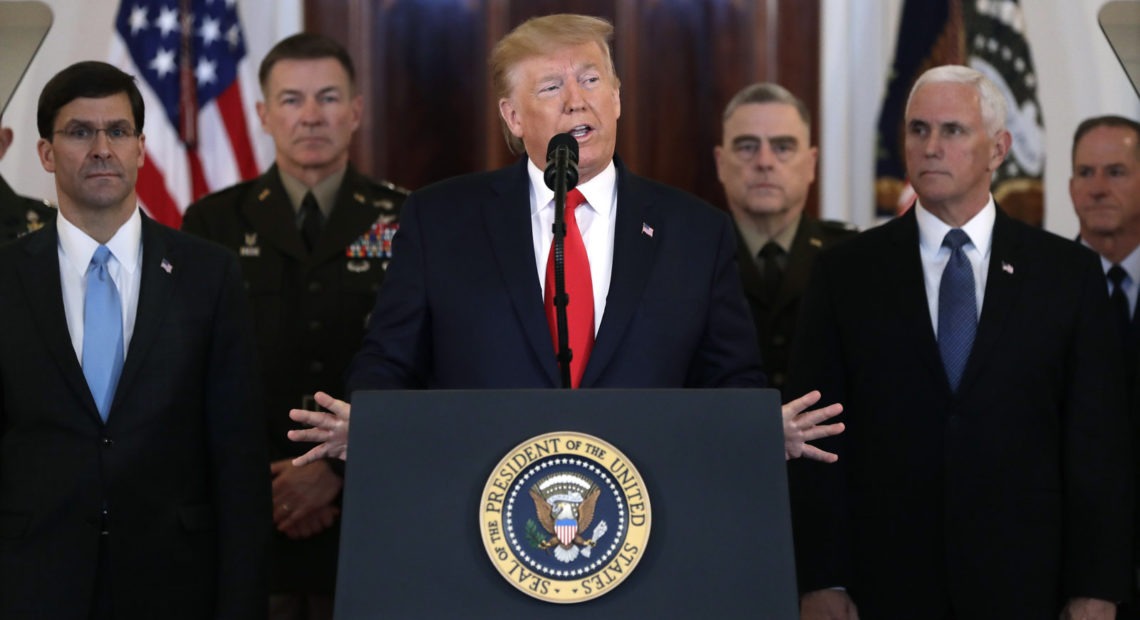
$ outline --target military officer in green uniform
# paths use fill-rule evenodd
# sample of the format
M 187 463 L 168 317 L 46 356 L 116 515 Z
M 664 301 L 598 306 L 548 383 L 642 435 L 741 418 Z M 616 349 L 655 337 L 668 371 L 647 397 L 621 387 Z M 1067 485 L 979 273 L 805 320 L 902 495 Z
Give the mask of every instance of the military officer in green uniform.
M 313 408 L 312 394 L 320 387 L 342 384 L 344 371 L 362 341 L 366 321 L 389 260 L 401 204 L 407 193 L 389 183 L 376 182 L 356 171 L 348 161 L 349 143 L 360 123 L 363 101 L 356 89 L 353 64 L 345 49 L 335 42 L 319 35 L 299 34 L 280 41 L 261 63 L 259 75 L 264 101 L 257 104 L 263 128 L 274 137 L 277 162 L 262 176 L 210 195 L 186 209 L 183 229 L 221 243 L 238 253 L 253 313 L 260 358 L 273 481 L 275 536 L 271 568 L 270 618 L 331 618 L 336 567 L 342 470 L 327 459 L 296 468 L 289 461 L 309 448 L 288 442 L 286 431 L 293 426 L 287 412 L 295 407 Z
M 40 228 L 46 223 L 55 217 L 56 211 L 48 202 L 18 195 L 0 175 L 0 242 L 9 241 Z M 0 125 L 0 160 L 4 156 L 12 142 L 13 134 L 11 128 Z
M 804 102 L 779 85 L 759 82 L 742 89 L 729 101 L 724 112 L 722 143 L 713 148 L 719 179 L 725 190 L 727 205 L 737 228 L 739 244 L 738 258 L 743 286 L 752 310 L 765 370 L 771 386 L 783 390 L 800 299 L 806 287 L 814 257 L 824 248 L 856 234 L 843 223 L 820 221 L 803 213 L 810 185 L 814 180 L 819 150 L 810 143 L 810 114 Z

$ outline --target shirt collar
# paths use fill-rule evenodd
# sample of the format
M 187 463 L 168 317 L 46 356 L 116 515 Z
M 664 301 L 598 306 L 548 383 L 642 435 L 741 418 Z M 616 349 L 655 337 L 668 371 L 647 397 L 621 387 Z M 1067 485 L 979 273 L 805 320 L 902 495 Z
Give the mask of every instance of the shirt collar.
M 1140 282 L 1140 246 L 1138 246 L 1119 263 L 1126 273 L 1132 283 Z M 1103 256 L 1098 254 L 1103 270 L 1106 274 L 1114 264 Z M 1081 243 L 1087 247 L 1091 248 L 1086 241 L 1082 238 Z
M 295 213 L 299 213 L 304 196 L 311 191 L 318 204 L 319 209 L 326 220 L 330 216 L 336 200 L 337 194 L 347 171 L 347 166 L 320 181 L 310 189 L 301 181 L 291 176 L 279 168 L 280 179 Z
M 81 229 L 69 221 L 61 210 L 57 215 L 57 227 L 59 243 L 68 264 L 80 274 L 86 273 L 92 258 L 100 244 Z M 106 245 L 117 262 L 129 273 L 133 274 L 138 267 L 141 243 L 141 229 L 142 223 L 141 212 L 137 207 L 128 219 L 116 232 Z
M 994 223 L 996 219 L 996 206 L 991 194 L 987 203 L 973 218 L 960 227 L 969 237 L 972 245 L 976 248 L 983 258 L 988 258 L 990 252 Z M 920 201 L 916 201 L 915 205 L 917 222 L 919 230 L 920 248 L 935 254 L 941 247 L 946 234 L 953 228 L 941 220 L 922 206 Z
M 773 241 L 783 249 L 786 254 L 790 252 L 803 217 L 802 212 L 795 220 L 774 237 L 757 231 L 755 227 L 748 225 L 738 225 L 737 227 L 751 255 L 755 257 L 768 242 Z
M 610 210 L 605 207 L 612 206 L 616 181 L 616 168 L 612 159 L 606 168 L 593 178 L 585 183 L 578 185 L 577 188 L 582 194 L 592 211 L 607 216 Z M 537 212 L 547 208 L 552 208 L 554 193 L 545 183 L 544 172 L 535 165 L 533 161 L 528 158 L 527 165 L 532 194 L 534 198 L 532 216 Z

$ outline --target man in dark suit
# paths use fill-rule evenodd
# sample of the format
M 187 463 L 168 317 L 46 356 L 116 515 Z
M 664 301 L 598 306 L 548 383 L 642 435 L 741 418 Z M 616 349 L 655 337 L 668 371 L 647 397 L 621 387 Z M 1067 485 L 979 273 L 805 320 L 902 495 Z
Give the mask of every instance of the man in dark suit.
M 492 52 L 491 67 L 504 132 L 514 152 L 527 155 L 510 168 L 454 178 L 413 193 L 404 206 L 394 257 L 371 318 L 365 343 L 350 369 L 347 389 L 414 388 L 553 388 L 562 385 L 552 327 L 550 263 L 554 199 L 543 178 L 548 143 L 556 134 L 569 133 L 579 146 L 577 191 L 585 198 L 576 208 L 568 201 L 566 256 L 585 254 L 588 264 L 566 270 L 582 288 L 571 292 L 567 314 L 586 325 L 580 331 L 568 330 L 574 356 L 570 361 L 571 386 L 589 388 L 758 387 L 764 385 L 754 331 L 735 267 L 736 242 L 729 217 L 689 195 L 632 174 L 614 155 L 621 98 L 608 43 L 613 27 L 602 19 L 576 15 L 552 15 L 526 21 L 501 40 Z M 292 438 L 326 442 L 301 459 L 344 455 L 349 406 L 322 393 L 316 399 L 337 416 L 294 410 L 293 418 L 319 427 L 289 433 Z M 830 457 L 803 442 L 841 429 L 814 425 L 839 409 L 800 413 L 819 396 L 813 393 L 784 407 L 787 456 Z
M 848 432 L 825 446 L 841 457 L 830 469 L 792 463 L 792 495 L 803 618 L 864 618 L 1057 618 L 1113 618 L 1114 604 L 1127 595 L 1132 501 L 1131 459 L 1120 357 L 1096 255 L 1074 243 L 1014 221 L 997 208 L 989 191 L 991 173 L 1003 162 L 1011 144 L 1002 93 L 977 70 L 950 66 L 931 69 L 916 81 L 906 108 L 905 149 L 908 171 L 919 201 L 907 214 L 819 255 L 805 298 L 793 356 L 790 387 L 819 386 L 825 402 L 843 401 Z
M 37 200 L 17 194 L 0 175 L 0 242 L 10 240 L 36 230 L 55 218 L 55 210 L 47 201 Z M 0 160 L 4 157 L 12 142 L 13 132 L 11 128 L 2 126 L 0 121 Z
M 256 410 L 254 359 L 237 260 L 223 249 L 160 225 L 140 214 L 134 186 L 144 155 L 144 105 L 132 77 L 105 63 L 82 62 L 62 70 L 45 85 L 38 107 L 39 155 L 44 169 L 54 174 L 60 208 L 56 220 L 0 250 L 0 320 L 10 327 L 0 349 L 0 618 L 23 618 L 253 618 L 265 616 L 264 555 L 270 503 L 263 434 Z
M 810 114 L 805 104 L 786 89 L 774 83 L 756 83 L 743 88 L 728 102 L 723 115 L 722 143 L 713 149 L 717 170 L 738 235 L 738 258 L 742 284 L 752 312 L 765 371 L 771 386 L 782 390 L 786 382 L 788 359 L 800 302 L 816 253 L 856 234 L 839 222 L 821 221 L 803 213 L 815 174 L 818 151 L 810 142 L 811 127 Z
M 277 162 L 262 177 L 227 188 L 188 207 L 182 229 L 225 245 L 240 256 L 243 277 L 254 314 L 262 381 L 262 391 L 273 481 L 275 531 L 270 574 L 270 618 L 331 619 L 335 585 L 343 466 L 337 461 L 323 460 L 295 468 L 290 460 L 309 448 L 287 440 L 286 431 L 295 426 L 288 417 L 289 408 L 313 408 L 313 395 L 319 387 L 340 385 L 353 354 L 359 349 L 367 318 L 391 256 L 391 240 L 398 227 L 398 209 L 407 193 L 361 175 L 349 162 L 349 145 L 361 119 L 363 100 L 356 87 L 352 59 L 340 44 L 320 35 L 301 33 L 278 42 L 260 64 L 263 99 L 257 106 L 264 130 L 274 138 Z
M 1138 291 L 1140 287 L 1140 123 L 1120 116 L 1101 116 L 1084 120 L 1078 127 L 1074 136 L 1072 155 L 1073 172 L 1070 181 L 1070 194 L 1080 225 L 1079 240 L 1098 253 L 1114 308 L 1123 328 L 1130 364 L 1135 364 L 1140 350 L 1140 315 L 1136 311 Z
M 1130 376 L 1135 376 L 1140 362 L 1140 313 L 1136 312 L 1138 289 L 1140 285 L 1140 123 L 1124 117 L 1110 115 L 1090 118 L 1080 123 L 1074 135 L 1072 151 L 1072 176 L 1070 180 L 1070 195 L 1080 223 L 1079 240 L 1097 252 L 1105 275 L 1110 304 L 1123 333 L 1125 368 Z M 1140 618 L 1136 603 L 1140 592 L 1134 591 L 1132 604 L 1120 612 L 1121 618 Z M 1140 382 L 1133 381 L 1129 387 L 1134 409 L 1140 406 Z M 1132 419 L 1136 431 L 1134 445 L 1140 444 L 1140 415 Z M 1134 566 L 1140 567 L 1140 545 L 1134 557 Z M 1140 512 L 1138 512 L 1134 536 L 1140 533 Z M 1137 480 L 1140 480 L 1140 458 L 1137 462 Z M 1140 585 L 1140 568 L 1137 568 L 1137 585 Z

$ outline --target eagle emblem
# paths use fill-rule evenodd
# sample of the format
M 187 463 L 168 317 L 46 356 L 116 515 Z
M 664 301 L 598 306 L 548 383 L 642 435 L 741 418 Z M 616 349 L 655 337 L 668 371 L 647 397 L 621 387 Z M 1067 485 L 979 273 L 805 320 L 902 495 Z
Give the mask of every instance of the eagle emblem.
M 592 549 L 607 530 L 606 522 L 601 520 L 589 539 L 584 539 L 581 534 L 589 528 L 593 521 L 596 504 L 601 491 L 592 481 L 578 474 L 562 472 L 548 475 L 540 480 L 530 488 L 529 494 L 534 502 L 538 519 L 547 536 L 543 536 L 532 522 L 528 524 L 528 536 L 533 546 L 542 550 L 553 549 L 554 556 L 560 561 L 570 563 L 580 554 L 588 558 Z
M 598 437 L 574 431 L 542 433 L 517 445 L 503 457 L 488 478 L 479 505 L 480 533 L 489 558 L 503 577 L 523 593 L 548 602 L 575 603 L 588 600 L 613 590 L 635 567 L 643 555 L 650 529 L 650 503 L 640 473 L 619 449 Z

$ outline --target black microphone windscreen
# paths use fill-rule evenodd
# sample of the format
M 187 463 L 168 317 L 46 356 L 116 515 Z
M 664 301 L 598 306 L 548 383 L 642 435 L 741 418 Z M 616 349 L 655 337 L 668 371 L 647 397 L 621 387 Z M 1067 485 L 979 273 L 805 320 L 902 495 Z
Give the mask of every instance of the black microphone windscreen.
M 550 162 L 559 147 L 567 147 L 570 162 L 577 163 L 579 152 L 578 144 L 575 138 L 569 133 L 561 133 L 552 137 L 548 145 L 547 162 Z

